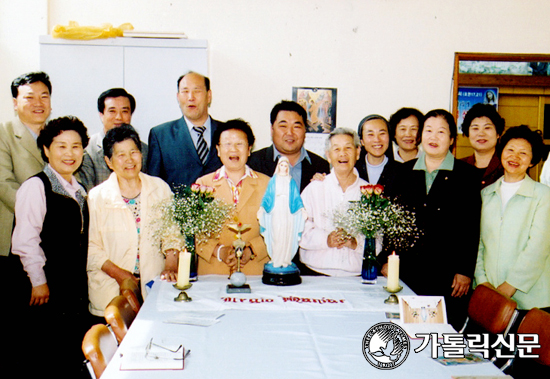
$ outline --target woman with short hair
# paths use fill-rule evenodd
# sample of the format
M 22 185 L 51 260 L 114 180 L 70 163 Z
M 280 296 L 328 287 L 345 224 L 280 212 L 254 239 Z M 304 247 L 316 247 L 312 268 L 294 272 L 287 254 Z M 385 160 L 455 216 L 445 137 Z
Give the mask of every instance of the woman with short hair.
M 33 356 L 33 364 L 24 370 L 40 369 L 40 374 L 49 374 L 59 377 L 78 377 L 83 358 L 80 347 L 84 334 L 93 322 L 87 310 L 88 294 L 87 288 L 86 261 L 88 238 L 88 212 L 85 189 L 75 180 L 74 173 L 80 167 L 88 140 L 87 129 L 80 120 L 72 116 L 66 116 L 49 121 L 39 134 L 37 144 L 44 160 L 47 164 L 43 171 L 25 181 L 17 191 L 15 206 L 16 221 L 12 239 L 12 253 L 19 257 L 23 270 L 14 270 L 13 276 L 24 274 L 15 279 L 10 290 L 20 298 L 16 300 L 20 305 L 14 323 L 23 323 L 22 327 L 11 326 L 18 334 L 13 346 L 18 355 L 23 351 L 14 346 L 22 341 L 38 351 Z M 54 339 L 56 344 L 55 348 L 40 346 L 44 343 L 50 344 Z M 58 364 L 60 355 L 64 357 L 62 365 Z
M 120 294 L 120 286 L 125 279 L 129 278 L 140 285 L 142 296 L 146 297 L 146 284 L 159 275 L 170 281 L 177 281 L 177 254 L 182 245 L 181 235 L 167 235 L 161 240 L 154 235 L 157 231 L 154 222 L 158 217 L 156 205 L 172 197 L 171 189 L 164 181 L 141 172 L 142 158 L 140 137 L 132 126 L 124 124 L 108 131 L 103 141 L 103 147 L 106 163 L 113 172 L 106 181 L 91 189 L 88 200 L 90 211 L 90 234 L 87 266 L 89 281 L 90 312 L 97 316 L 103 316 L 105 308 L 113 298 Z
M 444 296 L 449 323 L 458 330 L 463 325 L 466 315 L 469 293 L 474 272 L 479 236 L 479 222 L 481 203 L 479 183 L 473 167 L 455 158 L 451 152 L 457 137 L 457 127 L 453 116 L 447 110 L 437 109 L 427 113 L 419 132 L 423 149 L 418 159 L 404 163 L 396 190 L 396 197 L 415 213 L 417 225 L 421 232 L 419 239 L 414 245 L 399 251 L 402 262 L 401 279 L 418 295 Z
M 493 105 L 477 103 L 467 112 L 462 125 L 462 129 L 463 135 L 469 138 L 470 144 L 474 150 L 474 154 L 462 159 L 464 161 L 477 168 L 480 179 L 482 189 L 493 183 L 505 173 L 499 158 L 496 153 L 497 144 L 505 128 L 505 120 L 498 113 Z
M 395 161 L 403 163 L 419 157 L 421 149 L 419 134 L 420 126 L 422 125 L 424 118 L 423 114 L 418 109 L 404 107 L 395 112 L 390 118 L 389 123 L 389 129 L 392 142 L 392 148 Z
M 379 184 L 385 187 L 386 191 L 390 191 L 398 175 L 398 171 L 401 167 L 401 163 L 395 161 L 390 146 L 390 136 L 388 122 L 383 116 L 374 114 L 364 117 L 360 122 L 358 128 L 358 135 L 361 140 L 362 147 L 360 156 L 355 166 L 359 172 L 359 176 L 371 184 Z
M 253 170 L 248 167 L 247 163 L 255 138 L 250 125 L 241 119 L 235 119 L 218 126 L 213 137 L 213 144 L 215 145 L 222 164 L 221 168 L 198 179 L 197 184 L 214 188 L 214 196 L 234 205 L 233 222 L 249 225 L 250 229 L 242 233 L 242 238 L 246 245 L 244 249 L 240 265 L 243 273 L 247 275 L 261 275 L 265 264 L 269 261 L 265 243 L 260 233 L 260 226 L 257 216 L 261 203 L 269 181 L 269 177 Z M 237 259 L 233 244 L 236 234 L 225 225 L 219 237 L 211 239 L 204 243 L 197 243 L 196 250 L 200 258 L 198 262 L 198 274 L 230 274 L 237 269 Z
M 550 309 L 550 188 L 531 179 L 528 174 L 528 170 L 539 162 L 544 152 L 544 144 L 540 134 L 524 125 L 508 129 L 501 140 L 501 147 L 497 153 L 504 169 L 504 176 L 482 191 L 481 235 L 475 273 L 476 284 L 484 284 L 495 288 L 518 303 L 518 308 L 526 310 L 534 307 Z

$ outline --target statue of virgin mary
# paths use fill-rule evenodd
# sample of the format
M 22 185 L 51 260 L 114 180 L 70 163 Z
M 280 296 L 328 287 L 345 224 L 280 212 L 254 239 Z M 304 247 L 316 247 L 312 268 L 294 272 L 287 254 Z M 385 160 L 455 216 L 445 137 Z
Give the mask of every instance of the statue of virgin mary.
M 266 244 L 268 253 L 271 259 L 269 263 L 274 268 L 293 266 L 292 260 L 297 251 L 299 242 L 302 234 L 307 216 L 302 202 L 297 184 L 290 174 L 290 163 L 286 157 L 280 157 L 274 175 L 270 180 L 259 210 L 258 215 L 260 230 Z

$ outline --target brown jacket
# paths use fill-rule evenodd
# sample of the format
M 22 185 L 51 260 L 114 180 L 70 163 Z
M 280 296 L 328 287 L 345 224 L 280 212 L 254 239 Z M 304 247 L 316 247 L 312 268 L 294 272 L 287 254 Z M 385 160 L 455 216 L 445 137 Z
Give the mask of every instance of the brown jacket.
M 251 225 L 251 229 L 243 233 L 242 237 L 245 242 L 249 243 L 256 257 L 245 265 L 241 271 L 247 275 L 262 275 L 264 265 L 270 260 L 267 254 L 267 249 L 262 236 L 260 234 L 260 226 L 257 217 L 257 213 L 268 184 L 270 178 L 263 174 L 256 172 L 258 178 L 245 177 L 234 217 L 238 222 Z M 197 254 L 199 255 L 198 270 L 198 275 L 215 274 L 229 275 L 229 269 L 225 263 L 219 262 L 215 254 L 215 248 L 218 243 L 227 246 L 231 245 L 235 239 L 235 233 L 226 226 L 223 230 L 219 238 L 209 240 L 207 243 L 197 245 Z M 214 181 L 215 172 L 197 179 L 197 183 L 203 185 L 209 186 L 215 188 L 215 196 L 231 204 L 233 200 L 232 192 L 226 179 L 224 178 Z

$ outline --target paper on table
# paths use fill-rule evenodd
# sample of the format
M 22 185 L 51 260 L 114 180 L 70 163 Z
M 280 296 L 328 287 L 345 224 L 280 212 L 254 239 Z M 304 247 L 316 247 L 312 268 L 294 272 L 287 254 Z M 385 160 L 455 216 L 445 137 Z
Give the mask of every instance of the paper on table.
M 190 311 L 179 315 L 176 317 L 166 320 L 165 323 L 182 324 L 188 325 L 203 326 L 210 326 L 215 324 L 219 322 L 224 313 L 219 312 L 199 311 Z
M 438 333 L 438 338 L 443 338 L 442 334 L 447 333 L 456 333 L 456 331 L 451 325 L 447 323 L 447 318 L 444 297 L 440 296 L 399 296 L 400 321 L 391 320 L 402 327 L 411 338 L 422 338 L 415 335 L 422 334 Z
M 121 361 L 121 370 L 174 370 L 178 369 L 180 370 L 184 368 L 184 355 L 187 351 L 179 341 L 174 339 L 163 339 L 155 340 L 151 338 L 150 342 L 144 346 L 136 347 L 123 353 Z

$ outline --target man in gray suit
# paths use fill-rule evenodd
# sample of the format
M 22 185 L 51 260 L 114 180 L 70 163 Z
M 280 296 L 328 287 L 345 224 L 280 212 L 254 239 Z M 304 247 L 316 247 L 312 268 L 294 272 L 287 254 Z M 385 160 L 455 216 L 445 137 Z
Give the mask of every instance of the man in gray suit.
M 37 138 L 51 112 L 51 93 L 52 89 L 50 80 L 47 74 L 43 72 L 35 72 L 21 75 L 12 82 L 11 86 L 14 108 L 17 114 L 12 120 L 0 124 L 0 257 L 6 257 L 10 254 L 11 236 L 14 220 L 15 193 L 25 180 L 41 171 L 44 167 L 44 162 L 36 143 Z M 6 260 L 2 258 L 0 262 L 2 273 L 6 267 Z
M 104 137 L 107 131 L 123 124 L 131 124 L 131 118 L 136 106 L 135 98 L 123 88 L 112 88 L 102 93 L 99 97 L 97 103 L 100 118 L 103 125 L 103 130 L 91 136 L 83 158 L 83 163 L 78 173 L 81 184 L 85 187 L 87 191 L 106 180 L 110 176 L 111 172 L 105 161 L 102 143 Z M 148 148 L 146 144 L 142 142 L 142 153 L 143 157 L 142 166 L 142 171 L 146 173 L 146 163 Z

